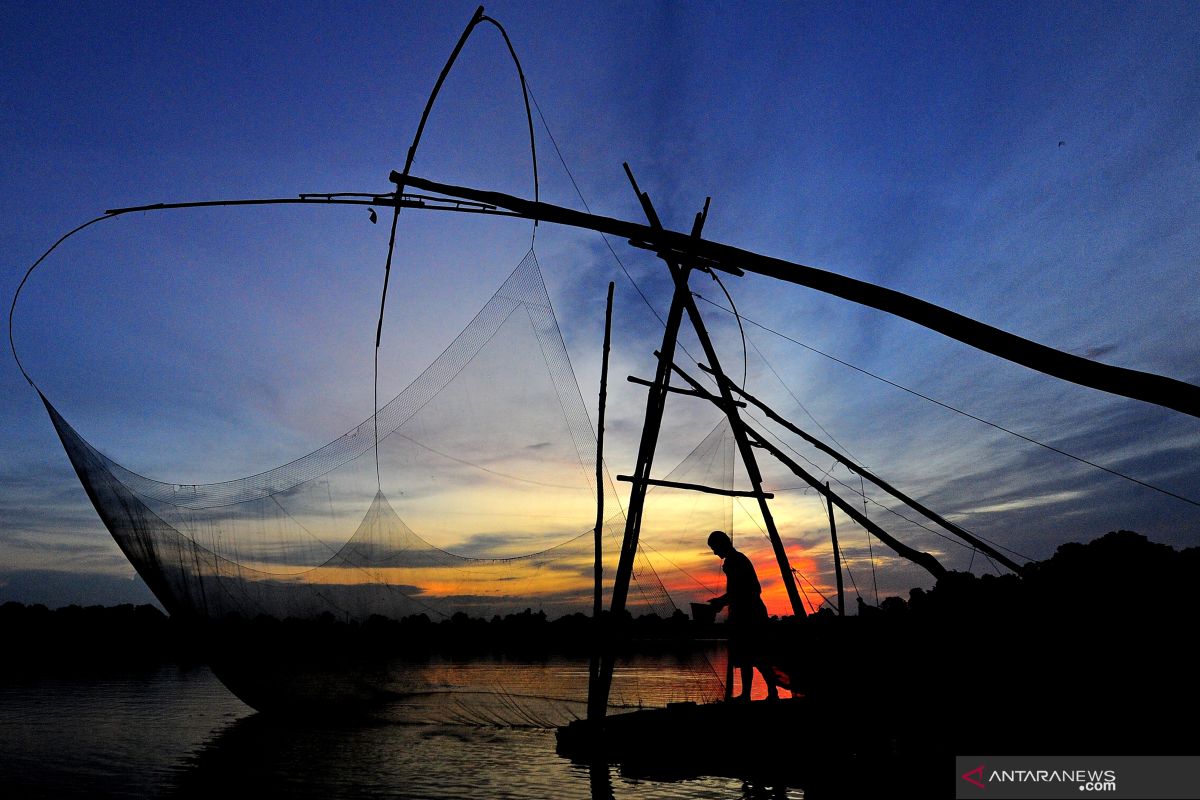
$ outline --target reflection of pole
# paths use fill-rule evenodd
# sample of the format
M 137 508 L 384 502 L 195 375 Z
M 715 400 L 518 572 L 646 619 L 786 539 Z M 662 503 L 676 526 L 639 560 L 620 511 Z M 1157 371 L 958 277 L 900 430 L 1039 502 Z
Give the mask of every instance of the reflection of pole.
M 839 616 L 844 616 L 845 611 L 844 592 L 840 552 L 837 539 L 833 502 L 828 502 L 828 510 L 830 530 L 834 556 Z M 826 482 L 826 491 L 830 492 L 829 482 Z
M 602 535 L 604 511 L 603 448 L 609 353 L 610 349 L 614 283 L 610 282 L 608 287 L 599 396 L 597 435 L 596 476 L 597 510 L 594 534 L 595 553 L 594 574 L 594 603 L 593 612 L 595 632 L 589 670 L 589 686 L 588 719 L 595 719 L 603 715 L 603 706 L 596 712 L 597 682 L 600 676 L 600 652 L 602 645 L 601 615 L 602 611 L 603 584 Z

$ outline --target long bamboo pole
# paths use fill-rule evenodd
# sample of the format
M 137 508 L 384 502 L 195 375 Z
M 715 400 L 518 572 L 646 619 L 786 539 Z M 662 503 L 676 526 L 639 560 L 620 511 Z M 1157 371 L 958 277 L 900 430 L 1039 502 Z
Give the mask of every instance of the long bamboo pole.
M 593 614 L 595 633 L 593 640 L 593 650 L 589 665 L 588 720 L 596 720 L 604 716 L 604 705 L 598 703 L 598 685 L 601 675 L 601 652 L 603 648 L 602 614 L 603 608 L 603 551 L 602 534 L 604 518 L 604 474 L 603 461 L 604 431 L 614 289 L 616 285 L 611 281 L 608 287 L 602 357 L 598 410 L 596 468 L 597 511 L 594 532 L 594 593 Z
M 673 231 L 518 198 L 502 193 L 444 184 L 409 175 L 405 183 L 419 189 L 474 200 L 514 211 L 522 217 L 598 231 L 626 238 L 634 244 L 677 257 L 682 262 L 719 269 L 736 274 L 743 270 L 802 285 L 898 316 L 993 355 L 1076 384 L 1170 408 L 1200 418 L 1200 387 L 1173 378 L 1096 362 L 1024 338 L 906 294 L 834 273 Z
M 940 577 L 946 573 L 945 568 L 931 555 L 904 545 L 831 490 L 828 483 L 823 484 L 777 447 L 766 440 L 764 436 L 743 422 L 739 422 L 755 445 L 766 450 L 795 474 L 827 498 L 831 505 L 835 504 L 857 522 L 900 555 L 923 567 L 936 577 Z M 699 393 L 721 408 L 724 404 L 723 399 L 711 394 L 686 372 L 674 364 L 673 371 L 680 376 Z
M 730 389 L 763 411 L 769 418 L 802 438 L 818 449 L 835 458 L 853 472 L 863 477 L 947 530 L 998 561 L 1018 575 L 1023 574 L 1023 567 L 995 548 L 937 513 L 831 447 L 825 444 L 784 418 L 760 400 L 729 381 Z
M 746 425 L 746 431 L 756 444 L 766 450 L 803 480 L 826 497 L 829 502 L 836 505 L 856 522 L 897 553 L 924 568 L 936 578 L 940 578 L 947 574 L 945 567 L 931 554 L 916 550 L 900 542 L 823 484 L 754 429 Z

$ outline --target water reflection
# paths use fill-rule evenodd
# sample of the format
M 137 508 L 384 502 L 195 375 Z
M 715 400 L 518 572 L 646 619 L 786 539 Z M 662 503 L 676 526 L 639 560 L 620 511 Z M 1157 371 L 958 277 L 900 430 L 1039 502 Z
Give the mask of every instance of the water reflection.
M 802 796 L 799 792 L 765 789 L 730 779 L 702 779 L 673 782 L 640 781 L 622 776 L 610 765 L 577 766 L 555 755 L 553 732 L 375 721 L 349 725 L 288 725 L 257 714 L 228 725 L 200 750 L 181 763 L 167 797 L 215 797 L 249 793 L 319 798 L 520 798 L 543 797 L 607 800 L 710 798 L 717 800 L 762 800 Z
M 455 799 L 545 797 L 586 800 L 669 800 L 674 797 L 731 800 L 802 796 L 764 793 L 737 780 L 708 778 L 671 783 L 636 779 L 608 766 L 576 765 L 556 755 L 554 731 L 460 724 L 403 722 L 402 709 L 384 710 L 374 721 L 336 725 L 298 718 L 285 722 L 252 712 L 223 689 L 208 670 L 166 667 L 145 673 L 114 675 L 85 674 L 28 680 L 0 679 L 0 784 L 10 796 L 97 797 L 214 797 L 246 795 L 337 798 L 382 797 Z M 483 663 L 442 664 L 437 679 L 447 687 L 487 695 L 489 673 L 496 669 L 520 670 L 530 679 L 529 692 L 551 692 L 556 664 Z M 646 686 L 671 686 L 677 663 L 641 664 L 639 679 Z M 436 700 L 425 698 L 426 708 L 437 717 Z

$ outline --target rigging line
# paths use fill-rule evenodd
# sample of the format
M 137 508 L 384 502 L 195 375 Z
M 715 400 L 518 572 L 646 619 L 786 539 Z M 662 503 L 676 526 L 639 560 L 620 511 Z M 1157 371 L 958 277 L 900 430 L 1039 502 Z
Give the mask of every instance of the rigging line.
M 835 460 L 834 464 L 824 472 L 822 480 L 831 479 L 847 490 L 891 513 L 940 537 L 963 547 L 971 547 L 963 541 L 951 537 L 918 521 L 912 519 L 877 501 L 831 474 L 840 461 Z M 774 433 L 759 420 L 747 411 L 746 416 L 759 424 L 763 431 L 783 447 L 819 471 L 821 467 L 798 451 Z M 965 528 L 961 528 L 968 533 L 1000 549 L 1005 550 L 1027 561 L 1032 561 L 1033 559 L 1006 546 Z M 797 486 L 772 490 L 778 492 L 783 491 L 804 490 L 806 494 L 811 488 L 807 486 Z
M 545 297 L 550 316 L 554 323 L 554 331 L 557 337 L 557 343 L 566 362 L 565 371 L 570 377 L 570 384 L 575 390 L 575 395 L 579 401 L 578 408 L 583 409 L 591 442 L 599 446 L 597 431 L 586 411 L 587 405 L 583 397 L 568 349 L 557 321 L 557 317 L 536 256 L 531 246 L 530 254 L 533 258 L 534 269 L 542 295 Z M 572 426 L 570 416 L 555 377 L 555 369 L 551 365 L 541 329 L 534 322 L 527 303 L 526 312 L 534 329 L 536 338 L 553 385 L 566 424 L 571 433 L 572 442 L 581 468 L 586 474 L 590 471 L 584 466 L 585 459 L 580 447 L 581 443 L 575 437 L 576 429 Z M 597 496 L 602 490 L 602 486 L 596 485 Z M 595 450 L 593 448 L 590 460 L 594 461 Z M 564 368 L 558 365 L 560 371 Z
M 558 158 L 584 208 L 588 213 L 592 213 L 590 207 L 564 157 L 532 90 L 529 90 L 529 95 Z M 625 276 L 651 312 L 661 325 L 665 327 L 665 321 L 650 302 L 613 247 L 607 235 L 599 233 L 607 248 Z
M 524 483 L 551 488 L 568 489 L 573 490 L 580 487 L 539 481 L 521 477 L 492 469 L 477 463 L 448 454 L 421 442 L 397 430 L 388 435 L 396 435 L 429 452 L 447 459 L 479 470 L 496 476 Z
M 942 532 L 904 514 L 872 498 L 867 497 L 870 503 L 895 516 L 926 531 L 964 548 L 973 547 L 964 541 L 950 537 Z M 989 539 L 975 532 L 967 530 L 975 537 L 999 549 L 1004 550 L 1026 561 L 1034 561 L 1032 557 L 1026 555 L 994 540 Z M 803 490 L 806 494 L 812 488 L 806 485 L 802 486 L 776 488 L 772 490 L 777 493 L 787 491 Z M 857 491 L 835 477 L 832 479 L 848 490 L 857 494 Z M 812 462 L 804 459 L 811 465 L 818 469 Z
M 822 472 L 822 481 L 831 478 L 845 486 L 839 479 L 831 474 L 840 462 L 836 457 L 830 467 L 824 470 L 818 465 L 800 453 L 785 440 L 774 433 L 766 423 L 758 418 L 747 408 L 742 412 L 745 416 L 758 423 L 760 429 L 764 431 L 781 446 L 804 460 L 815 469 Z
M 799 399 L 775 369 L 751 338 L 750 345 L 756 352 L 777 380 L 797 405 L 820 430 L 844 452 L 865 465 L 863 461 L 859 459 L 843 444 L 825 428 Z
M 1200 507 L 1200 501 L 1195 500 L 1076 455 L 965 411 L 921 393 L 810 346 L 754 320 L 742 317 L 748 322 L 761 329 L 875 379 L 927 401 L 1018 438 L 1086 465 L 1189 504 Z M 727 313 L 734 313 L 730 310 L 696 293 L 701 300 Z
M 710 275 L 724 293 L 736 320 L 740 334 L 743 353 L 743 377 L 741 386 L 744 390 L 747 381 L 748 365 L 748 361 L 747 340 L 741 316 L 736 307 L 731 295 L 721 279 L 717 271 L 713 270 L 709 270 Z
M 544 114 L 531 89 L 526 88 L 557 156 L 573 187 L 577 196 L 587 212 L 591 214 L 591 209 L 566 161 L 560 148 L 549 126 Z M 666 327 L 666 322 L 647 297 L 611 244 L 609 237 L 602 232 L 598 232 L 610 253 L 643 302 L 662 327 Z M 684 344 L 679 342 L 678 346 L 691 361 L 699 366 L 699 361 L 690 353 Z
M 315 534 L 296 518 L 284 507 L 279 502 L 275 494 L 268 495 L 273 503 L 282 511 L 284 515 L 294 523 L 305 533 L 335 556 L 339 554 L 341 548 L 336 548 Z
M 807 582 L 812 590 L 821 597 L 825 604 L 829 605 L 830 609 L 836 609 L 836 605 L 826 596 L 819 589 L 811 580 L 796 568 L 792 566 L 791 571 L 803 580 Z
M 837 543 L 836 548 L 842 564 L 850 578 L 856 597 L 861 597 L 861 593 L 858 588 L 850 566 L 849 561 L 839 543 Z M 823 494 L 819 494 L 824 509 L 831 518 L 832 516 L 832 501 Z
M 804 588 L 803 589 L 803 584 L 798 584 L 797 588 L 798 588 L 804 600 L 808 607 L 808 614 L 816 614 L 816 609 Z
M 654 553 L 676 569 L 686 577 L 706 591 L 711 593 L 716 594 L 716 590 L 698 579 L 684 569 L 656 548 L 644 543 L 639 543 L 648 550 Z
M 554 134 L 546 120 L 546 116 L 542 111 L 537 97 L 533 94 L 533 90 L 527 88 L 530 98 L 533 102 L 533 107 L 538 110 L 538 117 L 541 121 L 541 126 L 546 130 L 546 136 L 550 138 L 550 142 L 554 149 L 554 155 L 558 156 L 558 161 L 563 167 L 563 171 L 571 182 L 571 187 L 575 188 L 576 197 L 580 198 L 580 202 L 588 213 L 592 213 L 592 206 L 588 205 L 588 201 L 575 178 L 575 174 L 571 172 L 571 168 L 566 165 L 566 159 L 558 145 L 558 139 L 554 138 Z M 612 246 L 612 242 L 608 240 L 608 236 L 600 231 L 596 231 L 603 241 L 622 272 L 642 300 L 654 315 L 654 319 L 659 320 L 659 325 L 666 327 L 666 321 L 654 306 L 630 272 L 628 268 Z M 679 342 L 678 346 L 690 360 L 698 366 L 700 362 L 688 350 L 685 344 Z

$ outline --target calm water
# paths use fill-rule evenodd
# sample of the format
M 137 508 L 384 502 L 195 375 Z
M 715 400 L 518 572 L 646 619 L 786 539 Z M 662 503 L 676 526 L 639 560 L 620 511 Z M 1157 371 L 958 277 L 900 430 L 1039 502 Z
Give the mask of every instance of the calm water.
M 802 797 L 800 791 L 771 791 L 722 777 L 675 782 L 636 781 L 621 776 L 616 768 L 592 772 L 555 755 L 554 731 L 460 724 L 404 722 L 413 715 L 401 710 L 371 722 L 346 726 L 278 724 L 259 715 L 229 694 L 208 669 L 167 666 L 150 671 L 103 676 L 0 678 L 0 797 L 221 797 L 249 791 L 268 796 L 446 798 L 712 798 Z M 489 663 L 435 666 L 456 689 L 469 688 L 474 680 L 486 694 L 489 673 L 522 665 Z M 547 663 L 527 666 L 531 683 L 552 688 L 556 679 L 577 680 L 578 666 Z M 670 687 L 677 665 L 663 664 L 657 669 L 641 664 L 641 680 Z M 422 708 L 433 717 L 437 699 L 429 699 Z M 475 722 L 480 713 L 472 710 L 459 718 Z

